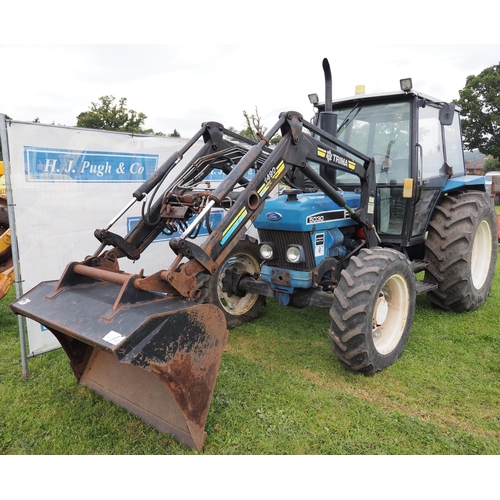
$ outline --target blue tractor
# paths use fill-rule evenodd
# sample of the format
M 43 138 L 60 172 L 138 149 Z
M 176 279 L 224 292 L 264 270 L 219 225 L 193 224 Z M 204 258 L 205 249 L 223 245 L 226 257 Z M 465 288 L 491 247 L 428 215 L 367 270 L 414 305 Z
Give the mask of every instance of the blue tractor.
M 401 356 L 412 326 L 417 294 L 424 293 L 437 307 L 458 312 L 473 311 L 485 302 L 491 287 L 497 258 L 497 220 L 482 177 L 465 175 L 459 111 L 455 106 L 414 91 L 409 80 L 401 80 L 401 91 L 377 95 L 358 94 L 348 99 L 333 101 L 330 64 L 323 60 L 326 85 L 324 104 L 311 94 L 316 113 L 310 122 L 295 111 L 281 113 L 276 124 L 252 142 L 215 122 L 205 122 L 198 133 L 134 192 L 131 202 L 106 228 L 94 231 L 100 245 L 91 257 L 69 264 L 59 280 L 43 282 L 12 304 L 13 311 L 39 322 L 54 334 L 66 352 L 77 380 L 144 419 L 155 428 L 170 433 L 189 446 L 200 449 L 205 440 L 204 427 L 228 330 L 256 318 L 268 297 L 284 306 L 329 308 L 331 317 L 330 333 L 334 352 L 344 367 L 369 375 L 386 368 Z M 120 270 L 119 259 L 138 260 L 160 233 L 169 236 L 174 259 L 168 267 L 149 276 L 128 274 Z M 143 218 L 125 237 L 110 231 L 113 225 L 135 202 L 143 202 Z M 203 146 L 179 173 L 176 168 L 187 151 L 202 139 Z M 225 211 L 222 220 L 212 228 L 213 210 Z M 202 243 L 195 239 L 203 225 L 210 233 Z M 221 173 L 218 185 L 206 181 L 213 172 Z M 247 235 L 252 226 L 258 231 L 258 239 Z M 272 139 L 281 136 L 273 147 Z
M 484 177 L 466 175 L 462 144 L 459 110 L 453 105 L 414 91 L 408 78 L 401 81 L 401 91 L 376 95 L 358 94 L 351 98 L 319 105 L 315 96 L 311 96 L 317 106 L 314 120 L 344 143 L 374 160 L 371 173 L 377 183 L 369 192 L 368 211 L 373 213 L 375 244 L 367 246 L 366 230 L 342 204 L 334 201 L 297 173 L 289 178 L 292 189 L 283 190 L 281 196 L 266 201 L 264 209 L 253 224 L 259 231 L 261 264 L 260 275 L 280 304 L 299 307 L 314 306 L 330 308 L 333 349 L 341 363 L 353 370 L 371 374 L 392 364 L 402 353 L 412 325 L 416 294 L 426 293 L 431 302 L 441 308 L 458 312 L 473 311 L 486 300 L 493 280 L 497 256 L 495 211 L 485 187 Z M 350 208 L 356 210 L 360 207 L 365 179 L 347 171 L 312 163 L 321 176 L 339 191 Z M 338 151 L 347 152 L 344 145 L 317 153 L 335 164 Z

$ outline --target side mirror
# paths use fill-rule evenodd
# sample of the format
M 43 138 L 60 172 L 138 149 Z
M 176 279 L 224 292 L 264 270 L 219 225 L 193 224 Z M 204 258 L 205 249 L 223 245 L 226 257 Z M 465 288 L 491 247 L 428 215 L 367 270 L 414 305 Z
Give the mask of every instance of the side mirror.
M 443 103 L 443 104 L 440 110 L 439 115 L 440 124 L 444 126 L 448 126 L 452 125 L 455 113 L 455 105 L 452 103 Z

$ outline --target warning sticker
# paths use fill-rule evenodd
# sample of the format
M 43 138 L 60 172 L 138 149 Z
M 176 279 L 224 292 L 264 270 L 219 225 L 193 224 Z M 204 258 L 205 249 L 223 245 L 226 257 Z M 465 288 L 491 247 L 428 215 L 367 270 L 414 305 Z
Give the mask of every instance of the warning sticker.
M 125 339 L 125 337 L 117 332 L 116 332 L 112 330 L 107 335 L 103 337 L 103 340 L 114 345 L 118 345 L 119 343 Z
M 324 239 L 325 237 L 324 233 L 317 233 L 315 236 L 315 257 L 319 257 L 324 255 L 325 253 Z

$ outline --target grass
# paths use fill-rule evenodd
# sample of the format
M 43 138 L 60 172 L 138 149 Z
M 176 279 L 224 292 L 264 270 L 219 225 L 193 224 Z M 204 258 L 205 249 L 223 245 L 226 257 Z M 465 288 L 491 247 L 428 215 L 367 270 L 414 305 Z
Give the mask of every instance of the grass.
M 498 305 L 500 301 L 500 275 L 497 271 L 490 297 L 483 307 L 472 313 L 456 314 L 434 309 L 423 295 L 419 297 L 411 336 L 401 359 L 386 370 L 372 377 L 361 376 L 347 371 L 340 366 L 332 352 L 328 334 L 329 315 L 327 310 L 282 308 L 270 300 L 258 320 L 232 331 L 222 360 L 206 428 L 208 434 L 204 450 L 200 452 L 189 450 L 169 436 L 157 432 L 130 414 L 76 383 L 62 349 L 29 359 L 30 377 L 22 378 L 17 319 L 7 306 L 14 298 L 12 290 L 0 304 L 0 338 L 2 349 L 0 366 L 0 454 L 8 455 L 305 455 L 500 455 L 500 339 L 498 321 Z

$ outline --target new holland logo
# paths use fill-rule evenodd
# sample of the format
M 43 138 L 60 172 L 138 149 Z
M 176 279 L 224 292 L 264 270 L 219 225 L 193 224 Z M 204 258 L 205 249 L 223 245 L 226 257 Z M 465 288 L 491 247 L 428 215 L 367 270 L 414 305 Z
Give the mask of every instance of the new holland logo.
M 282 215 L 280 213 L 276 212 L 269 212 L 266 214 L 266 218 L 270 221 L 278 221 L 282 219 Z

